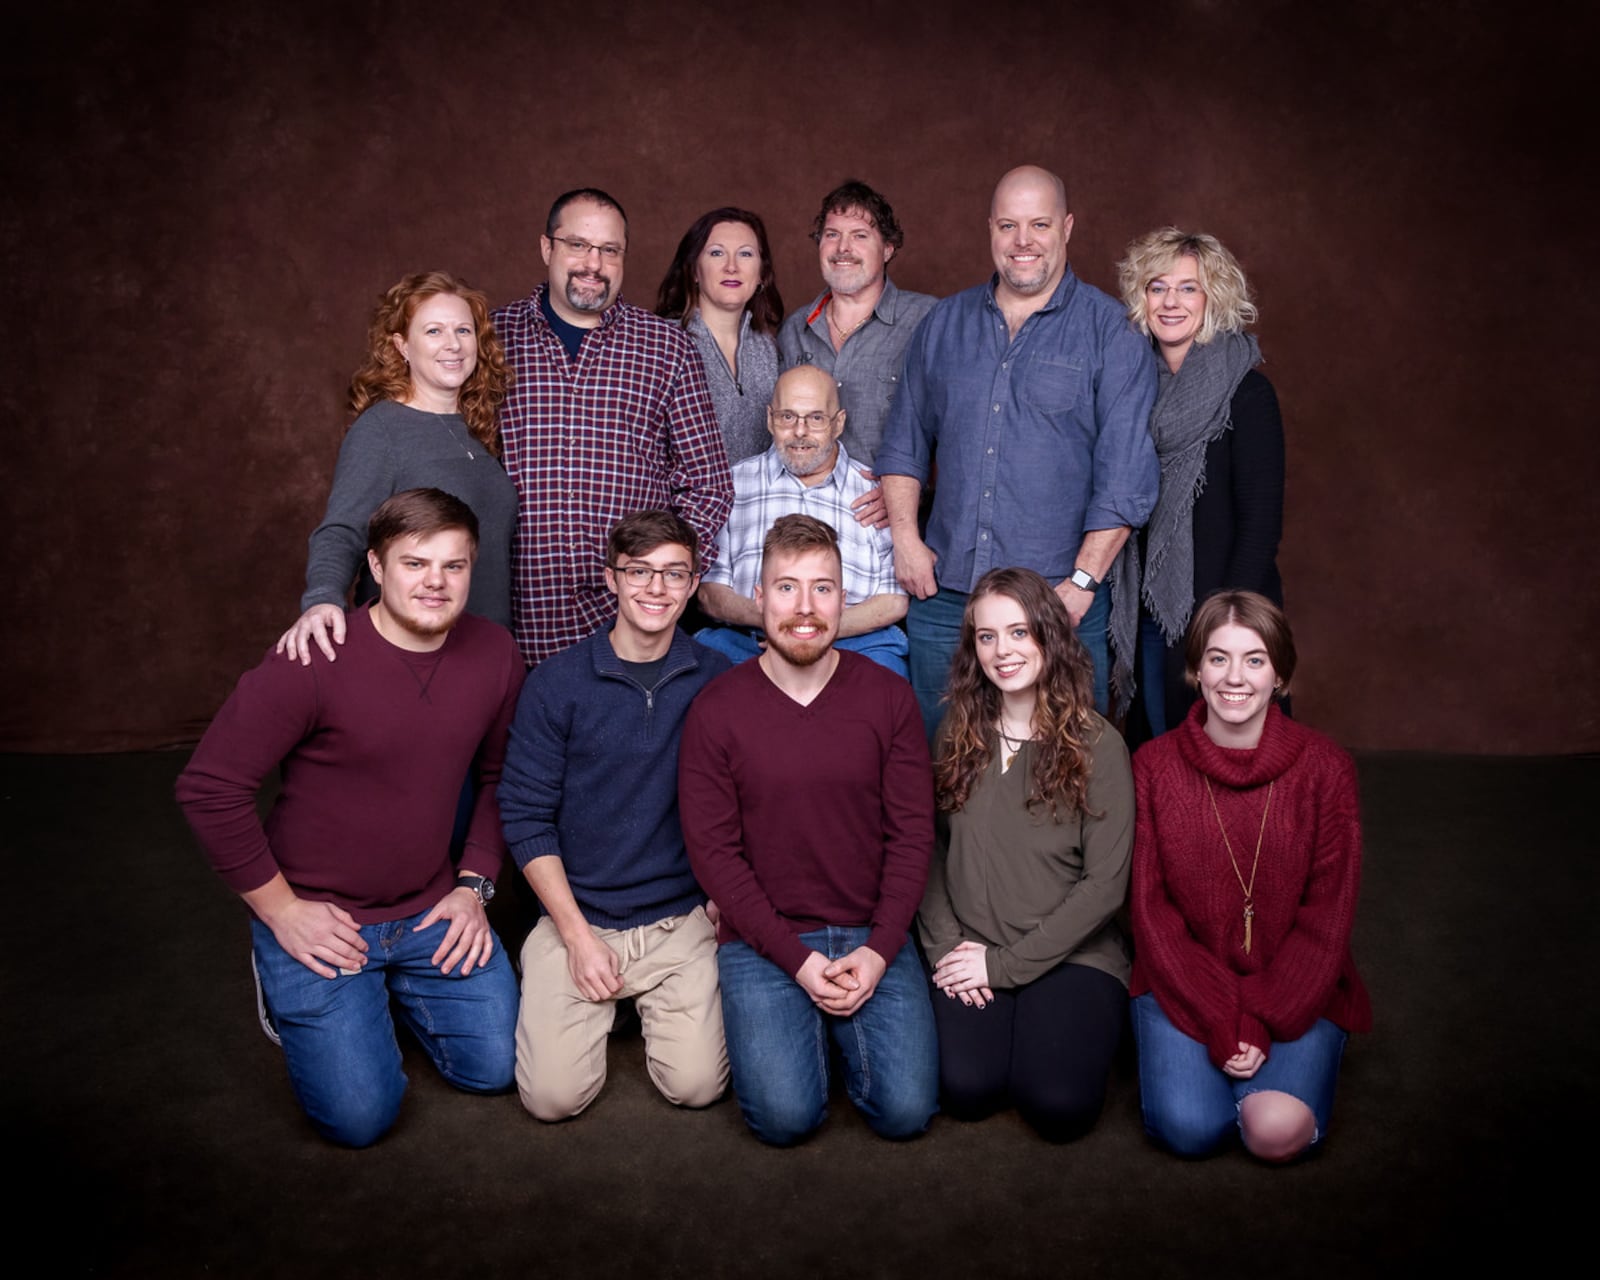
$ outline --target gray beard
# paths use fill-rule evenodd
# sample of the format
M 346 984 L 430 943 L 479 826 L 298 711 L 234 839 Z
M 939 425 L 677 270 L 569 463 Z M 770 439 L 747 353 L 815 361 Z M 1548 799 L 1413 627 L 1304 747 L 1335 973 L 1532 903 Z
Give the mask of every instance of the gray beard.
M 786 449 L 780 448 L 780 457 L 786 470 L 797 478 L 808 478 L 830 469 L 838 457 L 835 450 L 830 457 L 820 449 L 815 451 L 809 459 L 797 459 Z
M 604 282 L 603 292 L 594 300 L 590 300 L 577 292 L 577 282 L 569 277 L 566 288 L 566 297 L 569 305 L 580 312 L 591 313 L 603 312 L 611 302 L 612 288 L 610 281 Z

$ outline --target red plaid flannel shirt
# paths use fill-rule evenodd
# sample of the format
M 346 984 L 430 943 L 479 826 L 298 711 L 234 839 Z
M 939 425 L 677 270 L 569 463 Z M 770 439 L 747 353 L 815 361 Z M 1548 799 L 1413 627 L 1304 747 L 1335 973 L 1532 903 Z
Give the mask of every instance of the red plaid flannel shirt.
M 591 634 L 615 616 L 615 601 L 603 579 L 606 543 L 612 527 L 626 514 L 648 509 L 671 508 L 698 531 L 704 565 L 714 559 L 717 536 L 731 508 L 733 492 L 727 456 L 698 353 L 680 327 L 620 300 L 604 312 L 600 325 L 586 335 L 574 363 L 542 313 L 543 284 L 530 297 L 496 310 L 491 318 L 515 377 L 499 413 L 503 464 L 520 493 L 520 512 L 513 552 L 513 631 L 525 660 L 534 665 Z

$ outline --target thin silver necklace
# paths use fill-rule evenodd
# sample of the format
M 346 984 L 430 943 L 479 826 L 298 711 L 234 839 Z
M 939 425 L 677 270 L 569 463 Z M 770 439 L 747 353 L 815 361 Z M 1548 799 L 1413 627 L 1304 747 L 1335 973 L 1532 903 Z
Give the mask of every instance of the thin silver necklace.
M 446 416 L 435 411 L 430 411 L 446 430 L 452 440 L 462 447 L 468 458 L 475 460 L 475 455 L 471 448 L 461 442 Z

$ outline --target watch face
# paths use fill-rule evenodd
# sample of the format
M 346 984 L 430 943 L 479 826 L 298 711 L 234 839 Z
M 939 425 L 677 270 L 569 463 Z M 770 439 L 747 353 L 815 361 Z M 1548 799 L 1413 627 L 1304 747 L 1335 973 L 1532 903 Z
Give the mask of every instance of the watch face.
M 479 881 L 478 892 L 481 901 L 486 904 L 494 898 L 496 892 L 494 882 L 485 876 Z

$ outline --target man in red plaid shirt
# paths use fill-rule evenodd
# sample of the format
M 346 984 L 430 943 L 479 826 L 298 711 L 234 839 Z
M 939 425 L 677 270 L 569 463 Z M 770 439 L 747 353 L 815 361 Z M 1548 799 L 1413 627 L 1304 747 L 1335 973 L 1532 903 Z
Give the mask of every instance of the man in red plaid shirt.
M 529 297 L 494 311 L 492 319 L 515 378 L 499 414 L 504 466 L 520 492 L 520 512 L 513 558 L 513 630 L 524 658 L 531 666 L 586 637 L 614 618 L 616 604 L 604 580 L 606 538 L 621 517 L 643 509 L 672 509 L 697 530 L 707 567 L 733 498 L 729 465 L 699 356 L 682 328 L 620 299 L 628 226 L 621 206 L 603 191 L 585 188 L 562 194 L 551 208 L 540 247 L 549 277 Z

